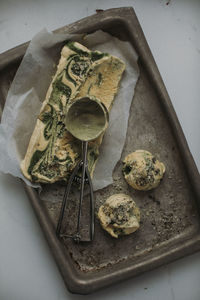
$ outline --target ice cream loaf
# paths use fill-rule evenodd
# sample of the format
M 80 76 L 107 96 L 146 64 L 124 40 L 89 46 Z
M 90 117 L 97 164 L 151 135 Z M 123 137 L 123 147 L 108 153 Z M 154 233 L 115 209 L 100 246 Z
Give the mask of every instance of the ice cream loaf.
M 123 73 L 126 65 L 118 58 L 108 54 L 97 51 L 91 51 L 77 42 L 68 42 L 63 48 L 61 52 L 61 57 L 55 75 L 52 80 L 41 108 L 40 113 L 37 119 L 35 128 L 31 137 L 25 157 L 21 163 L 21 169 L 25 177 L 34 182 L 52 183 L 58 181 L 67 180 L 70 174 L 76 165 L 81 155 L 81 148 L 80 141 L 76 140 L 65 128 L 64 120 L 67 108 L 72 102 L 85 96 L 95 97 L 101 101 L 106 107 L 110 111 Z M 92 176 L 99 154 L 99 148 L 103 136 L 89 143 L 88 150 L 88 164 L 89 170 Z

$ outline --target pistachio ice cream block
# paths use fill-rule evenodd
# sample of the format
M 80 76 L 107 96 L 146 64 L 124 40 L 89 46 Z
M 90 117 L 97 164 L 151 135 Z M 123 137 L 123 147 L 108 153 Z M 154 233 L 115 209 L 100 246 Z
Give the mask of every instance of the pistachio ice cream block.
M 31 137 L 25 157 L 21 163 L 21 169 L 25 177 L 30 180 L 36 182 L 52 183 L 58 181 L 67 180 L 70 174 L 79 160 L 81 153 L 81 143 L 68 132 L 65 125 L 65 117 L 68 107 L 76 100 L 87 96 L 95 98 L 99 100 L 110 111 L 119 86 L 120 81 L 126 65 L 118 58 L 108 54 L 97 51 L 91 51 L 82 45 L 76 42 L 68 42 L 63 48 L 61 52 L 61 57 L 57 67 L 57 71 L 50 85 L 40 111 L 40 113 L 37 119 L 35 128 Z M 103 135 L 93 141 L 89 142 L 88 149 L 88 164 L 89 170 L 92 176 L 99 153 L 99 147 L 101 143 Z
M 128 235 L 136 231 L 139 227 L 140 217 L 140 213 L 139 209 L 136 204 L 133 200 L 129 195 L 121 194 L 114 194 L 107 199 L 104 205 L 100 206 L 98 213 L 98 217 L 100 221 L 101 227 L 105 230 L 113 237 L 117 238 L 122 235 Z
M 157 187 L 159 184 L 164 175 L 165 171 L 165 167 L 163 163 L 158 161 L 150 152 L 143 150 L 137 150 L 126 156 L 123 162 L 123 173 L 126 180 L 128 184 L 137 190 L 150 190 Z

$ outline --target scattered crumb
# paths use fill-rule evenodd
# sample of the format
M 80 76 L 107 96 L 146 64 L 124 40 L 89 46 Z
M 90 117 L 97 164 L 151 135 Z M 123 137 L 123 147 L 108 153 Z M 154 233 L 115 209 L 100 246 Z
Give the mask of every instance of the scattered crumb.
M 96 13 L 100 13 L 104 11 L 103 9 L 96 9 Z

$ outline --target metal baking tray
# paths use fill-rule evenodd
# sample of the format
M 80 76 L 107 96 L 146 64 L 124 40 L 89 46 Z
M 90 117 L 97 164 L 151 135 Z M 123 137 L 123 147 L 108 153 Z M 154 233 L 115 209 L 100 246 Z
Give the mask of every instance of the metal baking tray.
M 95 193 L 96 199 L 96 209 L 110 195 L 117 192 L 127 193 L 133 197 L 141 209 L 141 227 L 135 234 L 118 239 L 114 239 L 104 232 L 96 219 L 96 233 L 94 242 L 89 244 L 76 244 L 69 240 L 62 244 L 55 236 L 55 227 L 64 190 L 63 186 L 56 184 L 43 186 L 42 199 L 48 199 L 49 195 L 54 196 L 57 203 L 41 200 L 36 190 L 24 185 L 26 191 L 66 285 L 69 290 L 74 293 L 85 294 L 93 292 L 99 289 L 121 281 L 157 267 L 194 252 L 200 249 L 200 221 L 199 216 L 200 194 L 200 177 L 168 95 L 133 8 L 128 7 L 101 11 L 94 15 L 57 30 L 57 32 L 90 33 L 96 30 L 101 29 L 131 43 L 139 55 L 140 76 L 132 103 L 126 142 L 122 154 L 122 158 L 127 154 L 137 149 L 148 149 L 166 164 L 166 174 L 160 186 L 155 190 L 144 192 L 135 191 L 127 185 L 122 176 L 122 163 L 118 163 L 113 173 L 114 183 L 106 188 Z M 25 43 L 0 55 L 0 99 L 2 109 L 11 82 L 29 43 Z

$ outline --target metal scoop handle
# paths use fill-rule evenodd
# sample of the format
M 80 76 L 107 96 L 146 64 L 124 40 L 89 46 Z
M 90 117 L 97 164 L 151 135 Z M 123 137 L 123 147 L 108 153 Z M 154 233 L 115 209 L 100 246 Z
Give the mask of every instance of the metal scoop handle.
M 76 242 L 89 242 L 93 240 L 94 236 L 94 197 L 92 183 L 89 171 L 88 172 L 87 154 L 88 142 L 83 140 L 82 145 L 82 158 L 76 166 L 73 171 L 70 177 L 67 185 L 65 191 L 61 208 L 58 222 L 56 231 L 56 235 L 59 237 L 71 238 Z M 66 206 L 69 196 L 72 184 L 76 177 L 80 168 L 82 168 L 81 186 L 80 193 L 79 204 L 78 213 L 78 217 L 76 233 L 73 235 L 67 235 L 61 234 L 61 229 L 65 211 Z M 81 237 L 80 232 L 81 210 L 83 199 L 85 180 L 87 178 L 90 190 L 90 238 L 87 240 L 82 240 Z

